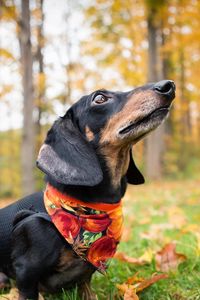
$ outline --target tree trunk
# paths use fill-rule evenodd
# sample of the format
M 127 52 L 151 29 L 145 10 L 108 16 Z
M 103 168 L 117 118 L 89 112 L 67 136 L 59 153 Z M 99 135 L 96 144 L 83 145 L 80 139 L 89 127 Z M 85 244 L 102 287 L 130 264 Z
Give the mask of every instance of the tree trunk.
M 154 131 L 147 137 L 146 142 L 146 174 L 148 178 L 153 179 L 159 179 L 162 175 L 162 155 L 164 144 L 163 145 L 164 137 L 164 131 L 165 133 L 164 125 L 162 125 Z M 158 34 L 159 30 L 158 26 L 155 21 L 157 17 L 156 9 L 153 7 L 149 7 L 149 13 L 147 22 L 148 26 L 148 41 L 149 45 L 148 54 L 148 82 L 155 82 L 159 80 L 161 76 L 162 72 L 159 72 L 159 61 L 158 56 L 159 58 L 158 47 Z
M 73 64 L 71 58 L 72 46 L 69 35 L 70 27 L 71 8 L 71 5 L 69 0 L 66 1 L 67 7 L 67 12 L 65 16 L 65 20 L 67 27 L 68 32 L 66 32 L 67 41 L 66 44 L 66 55 L 68 59 L 65 70 L 66 72 L 66 95 L 64 105 L 72 103 L 72 80 L 71 76 L 73 67 Z
M 44 21 L 43 4 L 43 0 L 39 0 L 38 3 L 39 7 L 38 8 L 40 11 L 40 20 L 38 21 L 37 32 L 37 43 L 38 45 L 36 59 L 38 63 L 38 76 L 37 97 L 37 110 L 36 131 L 36 152 L 38 152 L 42 142 L 42 134 L 41 119 L 43 110 L 43 106 L 45 99 L 45 84 L 44 63 L 44 59 L 42 50 L 44 46 L 44 40 L 43 27 Z
M 184 48 L 180 49 L 180 58 L 179 56 L 180 62 L 180 96 L 182 108 L 182 122 L 181 135 L 183 144 L 186 142 L 188 137 L 190 137 L 191 132 L 191 128 L 190 113 L 189 102 L 185 94 L 186 90 L 185 70 L 185 57 Z
M 33 108 L 34 104 L 33 87 L 33 78 L 32 69 L 33 61 L 31 41 L 30 18 L 29 0 L 21 0 L 21 14 L 19 38 L 21 54 L 22 73 L 23 91 L 23 96 L 24 100 L 23 105 L 23 117 L 22 140 L 21 156 L 22 158 L 22 188 L 23 194 L 28 194 L 34 192 L 34 175 L 33 171 L 34 161 L 34 131 Z

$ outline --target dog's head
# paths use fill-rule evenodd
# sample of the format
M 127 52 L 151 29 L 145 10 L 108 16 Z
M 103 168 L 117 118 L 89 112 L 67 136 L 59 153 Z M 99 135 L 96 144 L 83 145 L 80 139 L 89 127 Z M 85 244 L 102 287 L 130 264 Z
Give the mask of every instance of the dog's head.
M 45 142 L 40 151 L 37 162 L 38 167 L 49 176 L 58 182 L 67 185 L 96 186 L 103 180 L 103 174 L 101 165 L 99 161 L 99 157 L 103 157 L 111 175 L 115 177 L 120 176 L 127 176 L 128 182 L 134 184 L 139 184 L 144 182 L 144 178 L 135 165 L 131 154 L 129 155 L 131 147 L 151 131 L 160 125 L 168 114 L 171 103 L 175 96 L 175 84 L 171 81 L 167 80 L 150 84 L 140 87 L 128 92 L 113 92 L 105 90 L 99 90 L 89 95 L 83 97 L 69 109 L 65 115 L 57 120 L 49 131 Z M 116 161 L 120 162 L 120 166 L 116 164 Z

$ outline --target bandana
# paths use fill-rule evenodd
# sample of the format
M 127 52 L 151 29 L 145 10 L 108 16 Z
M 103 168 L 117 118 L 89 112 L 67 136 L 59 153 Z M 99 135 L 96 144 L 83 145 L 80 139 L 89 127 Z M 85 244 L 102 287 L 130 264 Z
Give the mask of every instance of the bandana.
M 114 255 L 121 237 L 123 221 L 122 208 L 121 201 L 115 204 L 97 203 L 86 203 L 76 199 L 68 195 L 63 194 L 53 187 L 48 184 L 44 194 L 44 203 L 47 211 L 52 221 L 60 233 L 71 246 L 78 256 L 89 262 L 97 268 L 100 272 L 104 272 L 108 266 L 108 262 Z

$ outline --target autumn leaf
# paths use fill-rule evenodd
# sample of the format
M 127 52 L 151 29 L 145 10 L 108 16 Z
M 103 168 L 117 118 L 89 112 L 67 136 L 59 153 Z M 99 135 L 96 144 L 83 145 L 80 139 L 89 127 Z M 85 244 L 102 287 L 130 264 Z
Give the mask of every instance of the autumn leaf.
M 119 290 L 120 294 L 124 295 L 128 289 L 131 289 L 129 288 L 133 289 L 133 288 L 130 284 L 124 283 L 120 284 L 116 284 L 117 289 Z
M 0 300 L 18 300 L 19 298 L 19 292 L 18 292 L 17 288 L 11 288 L 11 289 L 8 294 L 4 294 L 0 295 Z M 44 298 L 40 293 L 39 295 L 39 299 L 37 300 L 44 300 Z
M 124 300 L 139 300 L 139 298 L 135 292 L 132 288 L 128 288 L 125 293 L 124 296 Z
M 139 260 L 143 261 L 147 263 L 151 263 L 153 256 L 153 252 L 150 248 L 146 250 L 143 255 L 139 257 Z
M 175 206 L 170 206 L 172 207 L 169 207 L 168 211 L 168 215 L 169 223 L 173 225 L 176 228 L 182 228 L 187 222 L 187 220 L 183 210 L 179 207 Z
M 141 282 L 144 281 L 144 278 L 140 277 L 137 276 L 139 272 L 136 273 L 132 276 L 128 278 L 126 282 L 129 284 L 133 284 L 137 282 Z
M 172 271 L 177 269 L 178 265 L 186 259 L 186 256 L 182 254 L 178 253 L 176 253 L 176 244 L 174 243 L 169 243 L 161 250 L 157 252 L 155 259 L 156 259 L 156 264 L 157 270 L 159 270 L 163 272 L 167 272 Z
M 2 58 L 3 57 L 5 59 L 10 60 L 14 60 L 15 59 L 12 53 L 6 49 L 2 48 L 0 48 L 0 57 Z
M 151 262 L 152 260 L 153 254 L 151 250 L 149 248 L 141 257 L 137 258 L 131 257 L 122 252 L 117 252 L 114 257 L 115 258 L 121 261 L 122 261 L 133 264 L 138 265 L 143 265 Z
M 116 285 L 120 293 L 124 296 L 124 300 L 139 300 L 139 297 L 138 297 L 134 288 L 132 285 L 125 283 L 121 284 L 118 284 Z
M 137 273 L 130 278 L 128 278 L 127 282 L 122 284 L 118 284 L 116 285 L 120 292 L 124 295 L 124 299 L 127 300 L 131 299 L 135 300 L 139 299 L 138 295 L 136 293 L 140 292 L 146 288 L 150 286 L 159 280 L 168 278 L 168 275 L 166 274 L 153 274 L 152 277 L 148 278 L 149 279 L 138 278 Z M 129 283 L 132 282 L 132 284 Z
M 159 275 L 154 275 L 150 278 L 146 279 L 140 283 L 138 284 L 140 285 L 135 286 L 136 290 L 136 292 L 139 292 L 143 290 L 156 282 L 162 279 L 164 279 L 168 278 L 168 275 L 166 274 L 157 274 Z

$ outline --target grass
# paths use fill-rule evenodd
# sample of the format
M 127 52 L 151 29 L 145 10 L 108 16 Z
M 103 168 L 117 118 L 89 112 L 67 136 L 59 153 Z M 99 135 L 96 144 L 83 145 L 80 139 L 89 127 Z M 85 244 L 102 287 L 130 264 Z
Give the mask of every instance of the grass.
M 170 242 L 175 241 L 177 245 L 177 252 L 186 255 L 187 259 L 179 265 L 177 270 L 169 274 L 169 278 L 158 282 L 141 292 L 139 295 L 140 300 L 200 300 L 200 228 L 198 227 L 200 222 L 200 193 L 199 182 L 186 180 L 175 182 L 159 182 L 139 187 L 130 187 L 124 200 L 125 230 L 125 234 L 119 247 L 119 251 L 122 251 L 130 256 L 139 257 L 149 249 L 155 253 L 165 245 Z M 98 299 L 120 299 L 116 284 L 124 282 L 135 273 L 138 272 L 140 277 L 148 278 L 156 271 L 155 258 L 149 265 L 137 266 L 115 260 L 112 261 L 105 279 L 101 274 L 95 274 L 93 281 L 93 288 L 98 295 Z
M 119 250 L 133 257 L 141 257 L 149 248 L 154 254 L 168 243 L 174 241 L 177 243 L 177 252 L 186 255 L 187 260 L 179 265 L 176 271 L 169 273 L 169 278 L 158 282 L 141 292 L 139 295 L 140 300 L 200 300 L 200 228 L 198 228 L 200 221 L 200 190 L 198 181 L 183 180 L 175 182 L 160 182 L 148 184 L 148 183 L 143 186 L 133 186 L 129 187 L 124 200 L 124 206 L 125 226 L 124 235 L 120 244 Z M 139 272 L 140 277 L 148 278 L 157 271 L 154 258 L 150 264 L 139 266 L 134 265 L 113 259 L 107 272 L 106 276 L 97 273 L 93 276 L 92 285 L 93 289 L 97 294 L 99 300 L 118 299 L 122 299 L 116 287 L 116 284 L 125 282 L 130 277 Z
M 176 271 L 170 272 L 167 279 L 161 280 L 139 293 L 139 300 L 200 300 L 200 230 L 199 226 L 200 220 L 200 190 L 198 181 L 183 180 L 179 181 L 169 181 L 152 183 L 148 183 L 142 186 L 130 186 L 124 199 L 125 228 L 123 237 L 118 250 L 132 257 L 139 257 L 149 250 L 154 254 L 151 263 L 141 266 L 131 264 L 114 259 L 112 260 L 105 276 L 97 273 L 93 276 L 92 283 L 92 288 L 97 294 L 99 300 L 115 300 L 122 299 L 115 284 L 121 284 L 138 272 L 138 276 L 147 278 L 156 272 L 155 253 L 161 249 L 169 242 L 175 241 L 177 245 L 177 252 L 184 254 L 187 258 L 184 262 L 179 265 Z M 48 300 L 78 300 L 77 288 L 70 292 L 64 291 L 57 295 L 47 297 Z

